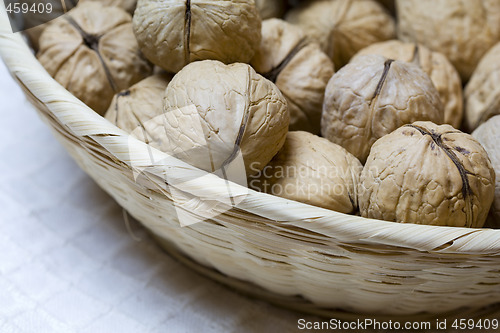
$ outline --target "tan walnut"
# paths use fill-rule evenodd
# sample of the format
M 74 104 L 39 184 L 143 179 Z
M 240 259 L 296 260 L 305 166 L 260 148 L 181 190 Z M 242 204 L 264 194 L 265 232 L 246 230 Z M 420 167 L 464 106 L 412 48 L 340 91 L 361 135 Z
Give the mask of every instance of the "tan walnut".
M 210 172 L 219 170 L 232 161 L 235 155 L 241 152 L 247 174 L 258 172 L 270 161 L 283 145 L 288 131 L 289 117 L 285 98 L 274 84 L 255 72 L 249 65 L 240 63 L 226 65 L 218 61 L 206 60 L 191 63 L 177 73 L 168 85 L 164 95 L 164 115 L 144 124 L 151 145 L 192 165 Z
M 497 43 L 481 60 L 465 88 L 465 126 L 467 130 L 472 131 L 482 123 L 494 116 L 500 114 L 500 43 Z
M 490 213 L 490 217 L 486 226 L 491 227 L 500 228 L 500 145 L 499 147 L 500 139 L 500 115 L 497 115 L 478 127 L 471 135 L 478 140 L 483 146 L 490 158 L 496 174 L 495 193 L 495 198 Z
M 43 13 L 30 11 L 23 15 L 23 19 L 32 21 L 32 24 L 38 24 L 35 26 L 25 31 L 31 44 L 35 51 L 38 51 L 39 47 L 39 38 L 45 27 L 48 25 L 47 18 L 49 14 L 43 16 Z M 91 1 L 99 2 L 104 5 L 109 6 L 115 6 L 123 9 L 132 15 L 136 6 L 136 0 L 79 0 L 78 3 L 81 3 Z M 77 4 L 77 0 L 70 0 L 66 2 L 60 2 L 51 1 L 53 7 L 53 12 L 55 15 L 56 11 L 62 15 L 68 7 L 72 7 Z M 26 0 L 25 2 L 31 5 L 33 4 L 38 4 L 39 0 Z M 62 7 L 62 3 L 65 3 L 66 7 Z
M 494 197 L 495 174 L 489 158 L 482 146 L 470 135 L 459 131 L 448 125 L 437 125 L 431 122 L 417 122 L 404 126 L 378 140 L 374 145 L 361 175 L 358 199 L 361 215 L 365 217 L 397 222 L 433 225 L 479 228 L 484 225 Z
M 379 55 L 368 55 L 357 57 L 333 76 L 329 82 L 326 90 L 321 125 L 322 136 L 333 142 L 341 145 L 364 163 L 374 142 L 383 136 L 406 124 L 421 120 L 427 120 L 443 124 L 444 116 L 443 108 L 437 91 L 429 77 L 415 64 L 391 60 Z
M 407 43 L 397 40 L 391 40 L 370 45 L 356 54 L 356 56 L 371 54 L 378 54 L 388 58 L 417 64 L 430 77 L 440 96 L 444 109 L 444 122 L 450 124 L 459 130 L 462 123 L 463 113 L 463 102 L 462 85 L 460 77 L 456 69 L 442 53 L 430 51 L 426 46 L 411 43 Z
M 256 6 L 259 12 L 262 19 L 267 19 L 275 17 L 281 17 L 285 13 L 286 7 L 286 0 L 255 0 Z
M 50 75 L 77 97 L 101 115 L 105 113 L 114 95 L 146 77 L 152 72 L 152 65 L 144 58 L 139 49 L 132 30 L 131 17 L 128 13 L 118 7 L 108 7 L 94 1 L 90 1 L 79 5 L 67 14 L 55 20 L 48 25 L 40 38 L 40 48 L 37 57 Z
M 262 27 L 262 39 L 260 47 L 250 63 L 256 71 L 276 84 L 287 100 L 290 114 L 290 130 L 302 130 L 311 132 L 319 135 L 322 107 L 326 86 L 334 71 L 333 64 L 329 58 L 322 52 L 317 44 L 307 42 L 301 29 L 280 19 L 270 19 L 264 21 Z
M 430 49 L 444 54 L 453 64 L 459 72 L 463 81 L 467 82 L 481 58 L 490 48 L 500 40 L 500 1 L 489 0 L 397 0 L 398 26 L 398 36 L 401 40 L 414 42 L 424 45 Z
M 306 1 L 298 7 L 290 11 L 286 16 L 286 20 L 301 27 L 312 40 L 318 42 L 323 50 L 333 61 L 337 70 L 347 63 L 353 55 L 363 48 L 374 43 L 395 38 L 396 33 L 394 20 L 379 3 L 373 0 L 321 0 L 319 1 Z
M 151 76 L 139 82 L 127 89 L 115 95 L 108 110 L 105 115 L 105 118 L 120 128 L 129 133 L 136 133 L 136 129 L 146 123 L 150 120 L 164 113 L 163 106 L 163 97 L 166 88 L 171 79 L 171 75 L 163 73 Z M 144 137 L 137 137 L 138 140 Z
M 341 147 L 324 139 L 310 133 L 301 131 L 288 132 L 284 146 L 266 167 L 260 172 L 249 179 L 249 185 L 254 189 L 293 200 L 345 213 L 351 213 L 357 209 L 357 188 L 362 167 L 361 163 L 351 154 Z
M 134 31 L 142 51 L 149 60 L 160 67 L 170 72 L 178 72 L 186 65 L 194 61 L 211 59 L 228 63 L 239 62 L 248 63 L 253 56 L 260 42 L 261 34 L 261 20 L 253 0 L 216 0 L 212 1 L 188 0 L 159 1 L 155 0 L 139 0 L 133 19 Z

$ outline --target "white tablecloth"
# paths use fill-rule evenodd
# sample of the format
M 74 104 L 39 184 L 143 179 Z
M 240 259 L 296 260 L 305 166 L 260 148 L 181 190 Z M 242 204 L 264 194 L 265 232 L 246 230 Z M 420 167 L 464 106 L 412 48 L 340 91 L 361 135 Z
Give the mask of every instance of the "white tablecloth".
M 0 61 L 0 308 L 0 332 L 54 333 L 59 332 L 120 332 L 277 332 L 296 331 L 298 318 L 317 319 L 274 307 L 268 304 L 241 296 L 183 266 L 161 251 L 140 226 L 133 221 L 128 229 L 122 215 L 122 209 L 85 174 L 79 169 L 41 121 L 5 68 Z

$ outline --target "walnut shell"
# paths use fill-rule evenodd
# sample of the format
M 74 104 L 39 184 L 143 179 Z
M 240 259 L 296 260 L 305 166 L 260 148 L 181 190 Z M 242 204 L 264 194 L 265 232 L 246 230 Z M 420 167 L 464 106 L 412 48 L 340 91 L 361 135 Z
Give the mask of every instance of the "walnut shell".
M 209 59 L 221 61 L 225 63 L 241 62 L 248 63 L 253 56 L 260 42 L 261 34 L 261 20 L 253 0 L 222 0 L 210 1 L 194 0 L 190 1 L 178 0 L 167 1 L 149 0 L 139 0 L 133 19 L 134 31 L 141 49 L 147 58 L 155 64 L 170 72 L 177 72 L 190 62 Z
M 29 11 L 29 12 L 23 15 L 23 19 L 33 20 L 37 25 L 32 28 L 25 30 L 25 32 L 34 50 L 38 52 L 39 46 L 39 39 L 43 31 L 48 24 L 47 15 L 43 15 L 43 13 Z M 91 1 L 95 1 L 100 3 L 106 6 L 113 6 L 121 8 L 128 12 L 129 14 L 133 14 L 136 7 L 136 0 L 79 0 L 78 3 L 81 3 Z M 59 5 L 64 2 L 59 3 L 56 1 L 51 1 L 53 7 L 61 7 L 59 11 L 60 13 L 64 13 L 62 6 Z M 37 0 L 27 0 L 23 2 L 30 4 L 30 9 L 33 4 L 37 4 L 40 2 Z M 66 8 L 73 6 L 73 1 L 65 4 Z M 54 8 L 53 13 L 58 9 Z
M 40 48 L 37 57 L 50 75 L 77 97 L 101 115 L 105 113 L 115 93 L 126 89 L 149 75 L 152 71 L 152 65 L 144 58 L 140 52 L 132 30 L 131 18 L 129 14 L 120 8 L 103 6 L 98 2 L 91 1 L 81 4 L 63 16 L 51 22 L 45 29 L 40 38 Z
M 402 127 L 378 140 L 374 145 L 361 175 L 358 196 L 360 211 L 363 217 L 379 219 L 396 222 L 448 226 L 479 228 L 483 226 L 494 197 L 495 174 L 487 154 L 481 145 L 470 135 L 459 131 L 448 125 L 439 126 L 429 122 L 417 122 Z
M 397 0 L 398 26 L 398 38 L 404 41 L 409 41 L 425 45 L 429 49 L 443 53 L 453 64 L 459 72 L 464 83 L 469 79 L 482 56 L 495 44 L 500 40 L 500 1 L 490 0 Z
M 429 77 L 416 65 L 404 62 L 389 60 L 377 54 L 357 57 L 333 76 L 329 82 L 326 90 L 321 125 L 322 135 L 329 140 L 342 146 L 364 163 L 374 142 L 383 136 L 406 124 L 421 120 L 428 120 L 438 123 L 443 123 L 444 117 L 443 107 L 437 91 Z
M 485 121 L 494 116 L 500 114 L 500 43 L 497 43 L 494 47 L 487 52 L 478 65 L 465 89 L 465 120 L 464 124 L 467 130 L 472 131 Z
M 256 73 L 249 65 L 238 63 L 226 65 L 218 61 L 207 60 L 192 63 L 183 68 L 172 80 L 165 91 L 164 100 L 165 115 L 156 121 L 150 121 L 144 125 L 151 145 L 201 169 L 211 172 L 221 169 L 241 148 L 247 174 L 257 172 L 267 164 L 283 145 L 288 131 L 289 117 L 286 101 L 279 90 L 273 83 Z
M 285 12 L 286 8 L 286 0 L 255 0 L 255 3 L 260 15 L 263 20 L 275 17 L 282 17 Z
M 139 82 L 127 89 L 115 95 L 108 110 L 105 115 L 105 118 L 120 128 L 130 133 L 134 133 L 134 131 L 148 121 L 164 113 L 163 106 L 163 96 L 166 88 L 172 77 L 167 74 L 156 74 L 145 79 Z
M 398 40 L 392 40 L 384 42 L 373 44 L 361 50 L 356 55 L 378 54 L 390 59 L 408 62 L 412 62 L 420 66 L 423 71 L 430 77 L 440 96 L 444 109 L 444 122 L 450 124 L 459 130 L 462 123 L 463 113 L 463 102 L 462 85 L 460 77 L 456 69 L 442 53 L 431 51 L 423 45 L 402 42 Z
M 284 146 L 279 152 L 263 170 L 254 176 L 250 177 L 249 184 L 254 189 L 293 200 L 345 213 L 351 213 L 357 209 L 357 188 L 362 167 L 361 163 L 351 154 L 342 147 L 310 133 L 301 131 L 288 133 Z
M 312 40 L 318 42 L 323 51 L 333 60 L 336 70 L 347 64 L 353 55 L 363 48 L 374 43 L 395 38 L 396 33 L 394 20 L 379 3 L 372 0 L 322 0 L 320 1 L 307 1 L 300 6 L 290 11 L 286 16 L 286 20 L 301 27 Z
M 496 174 L 495 191 L 495 198 L 490 213 L 490 218 L 486 226 L 500 228 L 500 149 L 499 145 L 500 141 L 500 115 L 497 115 L 478 127 L 472 134 L 473 137 L 481 143 L 488 154 Z
M 270 19 L 264 21 L 262 25 L 262 38 L 261 45 L 250 63 L 256 71 L 276 84 L 287 100 L 290 117 L 290 130 L 302 130 L 311 132 L 319 135 L 322 107 L 326 86 L 334 72 L 333 63 L 320 49 L 316 43 L 306 43 L 304 34 L 299 28 L 279 19 Z

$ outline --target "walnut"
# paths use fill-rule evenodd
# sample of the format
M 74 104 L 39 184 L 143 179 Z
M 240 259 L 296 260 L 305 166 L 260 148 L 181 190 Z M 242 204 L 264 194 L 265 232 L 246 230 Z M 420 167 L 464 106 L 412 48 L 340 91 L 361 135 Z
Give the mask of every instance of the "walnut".
M 404 126 L 378 140 L 373 146 L 360 178 L 359 194 L 358 198 L 361 215 L 368 218 L 373 218 L 396 222 L 435 225 L 479 228 L 483 226 L 494 197 L 495 174 L 487 154 L 481 145 L 470 135 L 459 131 L 448 125 L 436 125 L 431 122 L 417 122 Z
M 50 1 L 53 6 L 53 10 L 51 14 L 29 11 L 25 14 L 23 14 L 24 19 L 30 21 L 29 25 L 34 27 L 25 31 L 32 46 L 35 51 L 38 51 L 39 47 L 39 39 L 41 34 L 47 25 L 49 20 L 63 14 L 66 9 L 70 10 L 74 6 L 72 1 L 68 2 L 64 2 Z M 127 11 L 128 13 L 133 14 L 136 6 L 136 0 L 79 0 L 78 3 L 81 3 L 89 1 L 95 1 L 107 6 L 114 6 L 119 7 Z M 38 4 L 39 0 L 27 0 L 23 2 L 28 3 L 31 9 L 32 4 Z M 65 5 L 64 9 L 62 6 L 63 2 Z M 75 5 L 78 2 L 74 1 Z
M 443 123 L 444 117 L 443 107 L 436 89 L 427 75 L 415 64 L 391 60 L 378 55 L 359 56 L 335 74 L 329 82 L 325 94 L 325 99 L 321 124 L 322 135 L 329 140 L 342 146 L 364 163 L 374 142 L 383 136 L 390 133 L 405 124 L 420 120 L 428 120 L 438 123 Z
M 40 48 L 37 57 L 48 73 L 54 77 L 57 81 L 99 114 L 103 114 L 109 106 L 114 94 L 129 87 L 133 84 L 148 76 L 152 70 L 151 64 L 141 55 L 132 30 L 130 15 L 122 9 L 115 7 L 106 7 L 97 2 L 87 2 L 79 5 L 67 14 L 53 21 L 44 31 L 40 39 Z
M 276 17 L 281 17 L 285 13 L 286 5 L 286 0 L 255 0 L 255 3 L 258 10 L 262 19 L 266 19 Z
M 395 25 L 394 20 L 384 9 L 380 4 L 372 0 L 324 0 L 320 1 L 307 1 L 297 8 L 290 11 L 286 16 L 286 20 L 303 28 L 307 35 L 313 40 L 318 42 L 325 53 L 333 60 L 336 69 L 338 69 L 345 65 L 356 52 L 369 45 L 378 42 L 395 38 Z
M 426 74 L 430 77 L 440 96 L 444 109 L 444 122 L 450 124 L 458 129 L 462 125 L 463 111 L 463 102 L 462 85 L 460 77 L 456 69 L 442 53 L 431 51 L 424 46 L 412 43 L 407 43 L 396 40 L 393 40 L 384 42 L 373 44 L 361 50 L 356 55 L 378 54 L 388 58 L 408 62 L 412 62 L 420 66 Z
M 262 27 L 262 38 L 261 45 L 251 63 L 256 71 L 276 84 L 287 100 L 290 114 L 290 130 L 302 130 L 311 132 L 319 135 L 322 107 L 326 85 L 334 73 L 333 62 L 322 52 L 317 44 L 306 42 L 303 32 L 299 28 L 279 19 L 264 20 Z
M 257 172 L 267 164 L 283 145 L 288 131 L 289 117 L 286 101 L 277 87 L 271 82 L 255 72 L 249 65 L 240 63 L 226 65 L 218 61 L 207 60 L 191 63 L 177 73 L 167 87 L 164 97 L 164 115 L 144 124 L 148 139 L 151 145 L 192 165 L 210 172 L 222 169 L 241 150 L 247 174 Z
M 500 40 L 500 1 L 494 0 L 397 0 L 398 26 L 398 38 L 404 41 L 409 41 L 425 45 L 429 49 L 443 53 L 453 64 L 459 72 L 464 82 L 469 79 L 482 56 L 496 43 Z
M 500 80 L 500 43 L 497 43 L 494 47 L 487 52 L 478 65 L 465 89 L 465 120 L 464 124 L 467 130 L 472 131 L 482 123 L 494 116 L 500 114 L 500 88 L 499 84 Z
M 249 184 L 254 189 L 293 200 L 345 213 L 351 213 L 357 209 L 357 188 L 362 167 L 361 163 L 351 154 L 341 147 L 322 138 L 307 132 L 299 131 L 288 133 L 284 146 L 266 167 L 254 176 L 250 177 Z
M 500 150 L 499 146 L 500 138 L 500 115 L 497 115 L 478 127 L 471 135 L 482 144 L 489 156 L 496 174 L 495 193 L 495 198 L 490 213 L 490 218 L 487 224 L 488 227 L 493 227 L 500 228 Z
M 155 0 L 139 0 L 133 19 L 133 27 L 141 49 L 148 59 L 155 64 L 170 72 L 177 72 L 190 62 L 209 59 L 221 61 L 225 63 L 241 62 L 248 63 L 253 56 L 260 42 L 261 34 L 261 20 L 253 0 L 224 0 L 212 1 L 190 0 L 159 1 Z
M 171 79 L 170 75 L 164 73 L 151 76 L 139 82 L 127 89 L 115 95 L 108 110 L 105 115 L 106 119 L 127 132 L 132 133 L 143 124 L 152 119 L 163 114 L 163 96 L 166 88 Z M 142 140 L 142 137 L 137 138 Z

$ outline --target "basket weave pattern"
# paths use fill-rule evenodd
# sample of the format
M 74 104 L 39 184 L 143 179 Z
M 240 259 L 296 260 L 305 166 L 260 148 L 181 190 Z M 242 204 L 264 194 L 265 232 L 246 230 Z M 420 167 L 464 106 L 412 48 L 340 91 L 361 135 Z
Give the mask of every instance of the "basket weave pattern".
M 246 292 L 307 312 L 349 318 L 352 313 L 383 316 L 394 315 L 415 317 L 441 313 L 453 313 L 464 308 L 474 311 L 500 302 L 500 230 L 453 228 L 391 223 L 342 214 L 249 190 L 244 200 L 233 209 L 204 222 L 181 228 L 170 193 L 165 187 L 162 176 L 177 177 L 191 170 L 178 160 L 168 165 L 160 164 L 142 174 L 141 181 L 135 181 L 133 166 L 150 166 L 150 152 L 158 161 L 164 159 L 166 155 L 129 136 L 98 115 L 64 89 L 47 74 L 18 34 L 12 34 L 6 15 L 2 10 L 0 17 L 0 53 L 12 74 L 54 134 L 84 171 L 88 174 L 125 209 L 153 233 L 165 247 L 204 273 Z M 199 180 L 196 195 L 209 199 L 226 187 L 224 181 L 214 176 Z

